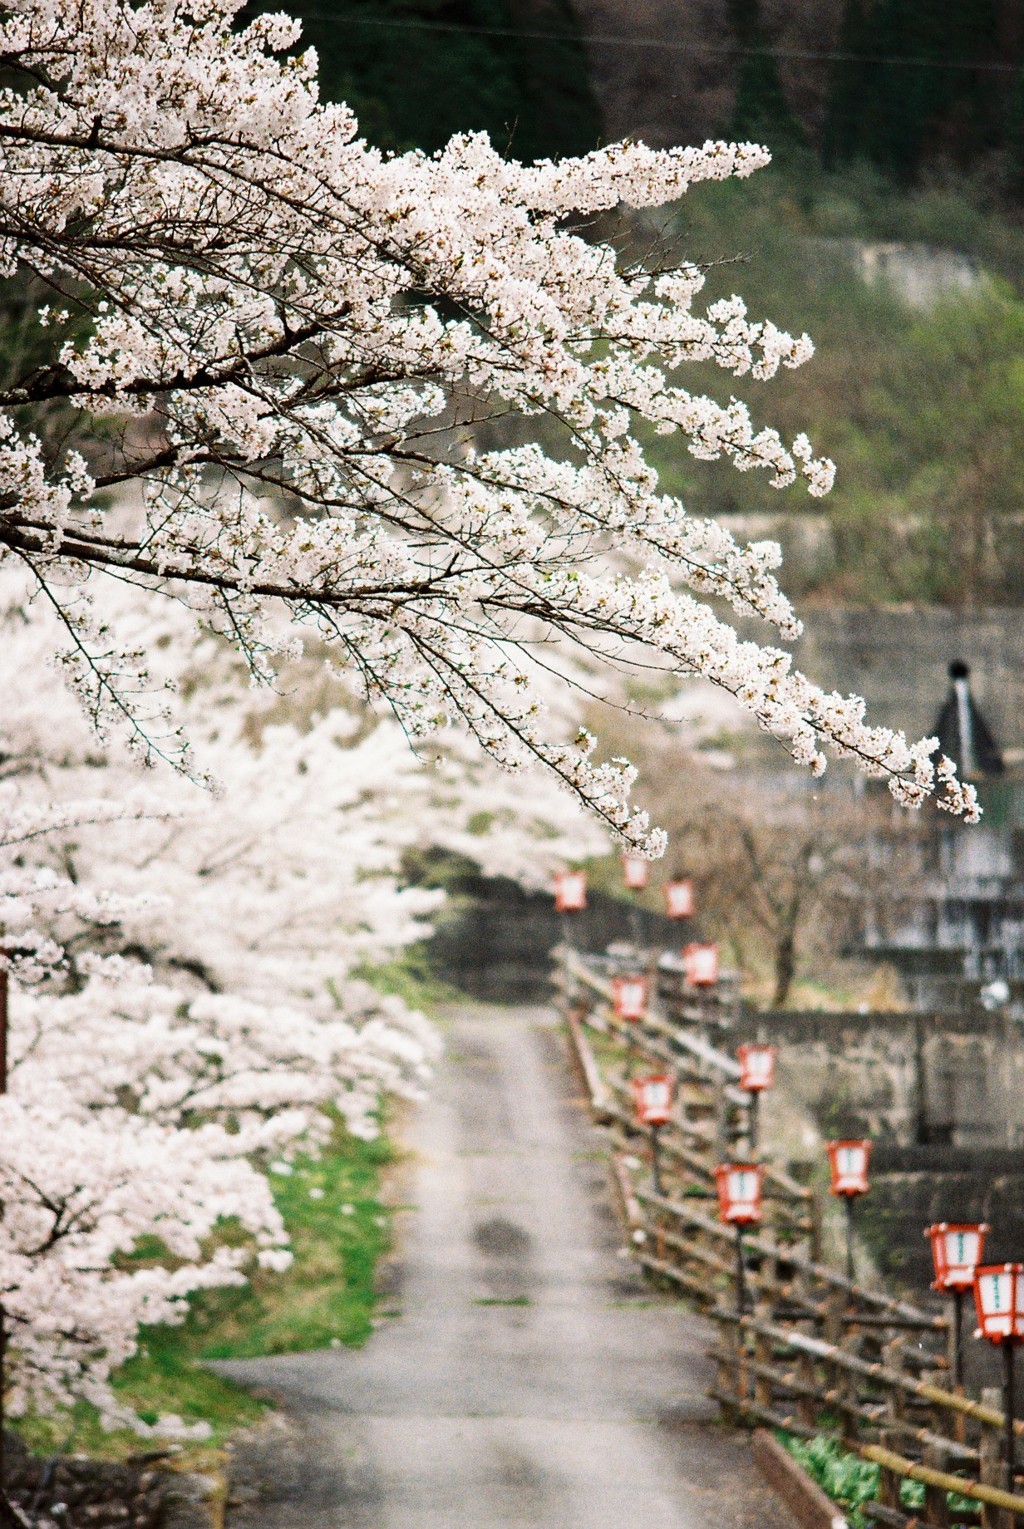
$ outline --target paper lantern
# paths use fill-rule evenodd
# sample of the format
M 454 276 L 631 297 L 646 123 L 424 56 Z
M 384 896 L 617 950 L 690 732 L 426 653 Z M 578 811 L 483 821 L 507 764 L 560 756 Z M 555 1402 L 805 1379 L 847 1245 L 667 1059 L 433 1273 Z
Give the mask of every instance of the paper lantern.
M 1020 1263 L 1007 1263 L 976 1268 L 974 1290 L 979 1327 L 978 1335 L 994 1343 L 1013 1343 L 1024 1341 L 1024 1266 Z
M 774 1086 L 775 1065 L 777 1052 L 774 1046 L 758 1043 L 745 1043 L 738 1047 L 737 1054 L 741 1069 L 739 1087 L 750 1093 L 758 1093 Z
M 667 1073 L 633 1078 L 632 1085 L 636 1114 L 638 1123 L 655 1126 L 664 1125 L 670 1121 L 675 1086 L 673 1077 Z
M 829 1156 L 831 1173 L 831 1193 L 838 1196 L 855 1196 L 869 1192 L 868 1163 L 872 1143 L 867 1140 L 845 1140 L 829 1143 L 827 1148 Z
M 726 1223 L 748 1225 L 760 1222 L 762 1213 L 761 1204 L 765 1170 L 763 1165 L 753 1164 L 722 1164 L 715 1168 L 720 1220 Z
M 649 862 L 639 856 L 627 854 L 622 857 L 623 874 L 626 887 L 632 891 L 642 891 L 647 887 L 649 878 Z
M 555 873 L 554 884 L 555 906 L 557 912 L 571 912 L 584 910 L 586 906 L 586 873 L 582 871 L 570 871 L 565 870 Z
M 648 999 L 648 979 L 645 975 L 615 976 L 612 981 L 613 1010 L 618 1019 L 637 1023 L 646 1018 Z
M 691 943 L 684 947 L 682 954 L 685 978 L 688 984 L 695 987 L 708 987 L 717 984 L 719 977 L 719 953 L 717 944 L 705 944 Z
M 952 1224 L 943 1222 L 929 1226 L 924 1234 L 930 1238 L 935 1275 L 933 1289 L 940 1291 L 961 1291 L 973 1288 L 976 1267 L 981 1262 L 988 1225 L 984 1223 Z
M 692 917 L 694 910 L 694 897 L 692 881 L 686 879 L 669 881 L 664 887 L 667 915 L 670 919 L 682 919 Z

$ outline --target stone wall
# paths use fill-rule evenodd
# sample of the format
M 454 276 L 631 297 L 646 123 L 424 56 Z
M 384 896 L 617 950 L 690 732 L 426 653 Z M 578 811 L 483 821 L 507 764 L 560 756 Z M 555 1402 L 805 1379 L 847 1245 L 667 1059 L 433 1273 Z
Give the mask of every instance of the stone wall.
M 589 892 L 587 910 L 559 918 L 550 893 L 528 893 L 506 878 L 480 879 L 452 918 L 442 920 L 429 945 L 430 959 L 438 974 L 475 997 L 494 1002 L 545 1002 L 551 999 L 551 950 L 566 937 L 581 951 L 600 953 L 612 942 L 624 940 L 630 933 L 631 910 L 619 900 L 598 892 Z M 639 907 L 632 911 L 633 926 L 642 943 L 675 948 L 680 942 L 679 927 L 663 917 Z M 694 928 L 689 937 L 702 937 Z
M 989 609 L 973 613 L 941 609 L 914 610 L 847 608 L 801 609 L 805 632 L 795 649 L 798 665 L 820 682 L 833 688 L 865 695 L 872 722 L 899 726 L 919 736 L 930 730 L 949 688 L 947 669 L 950 660 L 960 659 L 970 664 L 972 692 L 1001 746 L 1009 751 L 1024 749 L 1024 623 L 1018 610 Z
M 1024 1146 L 1024 1035 L 1018 1023 L 980 1011 L 950 1016 L 898 1012 L 864 1014 L 746 1010 L 735 1032 L 736 1042 L 761 1035 L 779 1046 L 779 1082 L 791 1107 L 807 1113 L 825 1136 L 862 1136 L 904 1147 L 925 1143 L 965 1150 Z
M 123 1462 L 98 1461 L 75 1455 L 46 1459 L 30 1454 L 16 1434 L 5 1431 L 3 1440 L 6 1489 L 11 1500 L 38 1529 L 142 1529 L 211 1529 L 212 1521 L 209 1502 L 210 1482 L 205 1478 L 168 1469 L 165 1450 Z
M 984 1012 L 953 1017 L 899 1013 L 864 1015 L 785 1012 L 762 1014 L 746 1011 L 734 1033 L 737 1040 L 763 1035 L 778 1046 L 777 1088 L 763 1100 L 763 1141 L 776 1144 L 794 1165 L 813 1162 L 823 1176 L 823 1140 L 866 1136 L 872 1140 L 871 1191 L 856 1207 L 858 1233 L 882 1274 L 920 1296 L 932 1278 L 929 1246 L 923 1234 L 931 1222 L 987 1220 L 993 1227 L 989 1250 L 994 1261 L 1019 1259 L 1024 1251 L 1024 1040 L 1020 1025 Z

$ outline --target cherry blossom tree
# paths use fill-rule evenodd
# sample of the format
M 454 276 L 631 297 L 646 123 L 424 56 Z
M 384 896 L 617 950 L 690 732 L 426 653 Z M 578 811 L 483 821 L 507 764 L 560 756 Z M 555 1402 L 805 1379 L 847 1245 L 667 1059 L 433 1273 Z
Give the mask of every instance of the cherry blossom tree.
M 733 398 L 721 403 L 686 389 L 685 367 L 696 360 L 764 379 L 809 360 L 812 343 L 749 315 L 738 296 L 698 310 L 703 275 L 692 265 L 651 273 L 571 229 L 571 220 L 617 207 L 661 207 L 697 182 L 751 174 L 769 158 L 758 145 L 717 143 L 661 152 L 619 143 L 577 160 L 522 166 L 502 159 L 481 135 L 458 136 L 438 155 L 386 155 L 366 145 L 348 108 L 318 104 L 313 53 L 294 53 L 299 28 L 281 15 L 234 26 L 238 1 L 18 0 L 1 25 L 2 274 L 40 284 L 40 358 L 0 388 L 0 547 L 27 569 L 65 629 L 60 659 L 97 725 L 125 725 L 141 754 L 196 769 L 185 740 L 164 722 L 142 652 L 101 620 L 91 593 L 101 575 L 186 604 L 198 620 L 228 635 L 255 676 L 267 680 L 298 640 L 316 643 L 389 707 L 414 741 L 458 717 L 488 754 L 511 768 L 541 764 L 626 839 L 654 854 L 664 841 L 627 802 L 632 773 L 622 761 L 599 762 L 591 736 L 564 732 L 546 715 L 536 673 L 573 651 L 707 677 L 733 694 L 803 763 L 820 772 L 827 752 L 854 758 L 908 803 L 934 792 L 941 805 L 973 817 L 977 803 L 931 746 L 866 724 L 861 700 L 824 692 L 794 669 L 786 649 L 742 639 L 719 613 L 721 601 L 793 639 L 800 627 L 776 580 L 777 546 L 744 545 L 662 493 L 637 437 L 639 423 L 678 437 L 685 450 L 824 495 L 834 472 L 803 435 L 788 443 Z M 472 424 L 483 415 L 547 423 L 556 442 L 479 449 Z
M 10 667 L 0 748 L 0 942 L 11 976 L 8 1095 L 0 1098 L 0 1190 L 12 1212 L 0 1225 L 0 1298 L 8 1333 L 8 1405 L 46 1410 L 84 1395 L 109 1422 L 127 1420 L 110 1386 L 111 1373 L 134 1349 L 139 1323 L 180 1320 L 190 1293 L 243 1279 L 254 1262 L 278 1264 L 287 1255 L 265 1172 L 298 1150 L 316 1153 L 338 1117 L 358 1136 L 375 1134 L 382 1094 L 418 1096 L 439 1048 L 436 1030 L 398 998 L 379 994 L 362 974 L 426 933 L 443 895 L 403 886 L 401 860 L 411 847 L 471 845 L 489 868 L 541 881 L 564 851 L 563 828 L 599 849 L 604 837 L 597 825 L 567 822 L 566 799 L 553 783 L 518 814 L 490 789 L 495 772 L 453 740 L 440 770 L 414 756 L 396 722 L 373 718 L 317 666 L 293 665 L 284 692 L 246 691 L 224 640 L 196 634 L 179 605 L 148 610 L 137 591 L 100 590 L 96 606 L 154 655 L 154 679 L 177 690 L 179 713 L 219 781 L 216 795 L 169 771 L 146 776 L 115 746 L 101 747 L 47 657 L 54 643 L 46 616 L 26 608 L 25 578 L 10 571 L 0 578 L 0 631 Z M 164 1253 L 139 1266 L 130 1258 L 140 1239 L 158 1237 Z M 218 1229 L 229 1218 L 248 1235 L 218 1246 Z M 491 803 L 493 824 L 475 822 L 483 801 Z M 64 1149 L 33 1151 L 34 1143 L 60 1140 Z
M 73 700 L 48 673 L 55 626 L 30 607 L 24 578 L 0 579 L 0 630 L 13 673 L 5 695 L 0 790 L 7 793 L 6 840 L 22 853 L 36 845 L 37 868 L 17 876 L 63 887 L 60 897 L 83 899 L 91 886 L 118 905 L 107 941 L 98 916 L 75 930 L 51 917 L 42 923 L 74 961 L 128 952 L 173 984 L 189 976 L 205 991 L 244 995 L 259 1002 L 329 1002 L 328 980 L 343 1011 L 338 985 L 387 960 L 427 933 L 443 894 L 404 885 L 402 859 L 411 849 L 449 848 L 472 856 L 484 871 L 542 885 L 567 855 L 603 852 L 605 833 L 551 781 L 538 781 L 526 801 L 514 782 L 452 731 L 439 758 L 417 759 L 395 721 L 370 715 L 345 686 L 311 662 L 292 666 L 277 690 L 248 690 L 223 641 L 196 635 L 178 604 L 147 613 L 140 595 L 103 592 L 97 602 L 107 623 L 130 631 L 154 656 L 155 680 L 176 692 L 179 719 L 218 782 L 215 796 L 164 770 L 157 789 L 113 747 L 99 747 Z M 353 1006 L 365 1016 L 369 1000 L 365 988 L 351 987 Z M 35 916 L 39 894 L 18 917 L 19 928 Z
M 0 1191 L 5 1212 L 0 1223 L 0 1285 L 8 1350 L 5 1404 L 15 1415 L 31 1408 L 45 1413 L 83 1398 L 95 1404 L 105 1422 L 141 1426 L 110 1389 L 110 1373 L 135 1351 L 139 1325 L 182 1321 L 187 1312 L 187 1297 L 199 1289 L 244 1282 L 249 1258 L 276 1269 L 287 1265 L 286 1236 L 265 1177 L 238 1155 L 228 1133 L 211 1129 L 180 1131 L 122 1111 L 83 1112 L 76 1097 L 51 1080 L 44 1095 L 24 1101 L 17 1091 L 0 1098 Z M 228 1219 L 251 1235 L 243 1247 L 210 1240 Z M 158 1240 L 165 1256 L 132 1263 L 142 1239 Z
M 9 669 L 0 754 L 0 948 L 17 981 L 9 1092 L 0 1099 L 0 1284 L 14 1405 L 48 1407 L 82 1394 L 114 1418 L 111 1370 L 132 1351 L 139 1323 L 180 1317 L 190 1292 L 288 1257 L 263 1171 L 269 1154 L 317 1146 L 328 1109 L 370 1132 L 381 1089 L 416 1091 L 437 1044 L 421 1017 L 371 989 L 364 972 L 426 931 L 437 899 L 402 884 L 401 856 L 416 843 L 468 848 L 486 868 L 538 879 L 565 850 L 566 817 L 542 790 L 501 789 L 465 748 L 515 772 L 530 765 L 627 842 L 656 855 L 664 840 L 629 802 L 632 767 L 600 756 L 563 690 L 604 689 L 597 670 L 704 676 L 735 696 L 803 763 L 820 773 L 828 750 L 887 780 L 897 799 L 975 816 L 976 799 L 926 741 L 867 726 L 861 701 L 825 692 L 795 670 L 785 648 L 742 639 L 721 610 L 759 618 L 785 643 L 800 627 L 777 581 L 774 543 L 741 544 L 661 491 L 639 441 L 646 429 L 678 436 L 685 450 L 824 495 L 833 473 L 802 435 L 788 443 L 733 399 L 717 402 L 685 387 L 690 362 L 765 379 L 811 358 L 811 342 L 749 315 L 739 297 L 699 310 L 702 275 L 693 265 L 647 271 L 576 230 L 581 215 L 669 204 L 696 182 L 752 173 L 768 155 L 749 143 L 660 152 L 624 143 L 574 161 L 523 166 L 502 159 L 479 134 L 457 137 L 440 155 L 385 155 L 366 145 L 348 108 L 318 103 L 315 59 L 280 15 L 238 24 L 236 0 L 17 0 L 0 18 L 0 276 L 28 296 L 31 334 L 0 375 L 0 552 Z M 173 765 L 148 792 L 113 751 L 118 732 L 144 763 Z M 46 678 L 53 659 L 95 731 Z M 247 1234 L 239 1248 L 217 1240 L 227 1219 Z M 238 666 L 263 688 L 240 698 Z M 153 1235 L 167 1256 L 136 1261 Z

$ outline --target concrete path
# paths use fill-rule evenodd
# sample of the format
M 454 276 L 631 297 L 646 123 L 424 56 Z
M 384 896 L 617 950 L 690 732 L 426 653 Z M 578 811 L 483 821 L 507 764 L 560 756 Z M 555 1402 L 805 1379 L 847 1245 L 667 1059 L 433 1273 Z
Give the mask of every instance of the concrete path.
M 568 1070 L 564 1041 L 550 1012 L 479 1009 L 457 1011 L 447 1023 L 447 1053 L 428 1104 L 417 1113 L 412 1144 L 418 1157 L 412 1208 L 399 1217 L 400 1314 L 387 1319 L 362 1352 L 334 1350 L 217 1366 L 272 1393 L 286 1409 L 286 1426 L 261 1430 L 238 1451 L 229 1529 L 596 1529 L 791 1529 L 791 1520 L 752 1472 L 747 1442 L 718 1427 L 703 1393 L 710 1380 L 708 1324 L 652 1294 L 622 1251 L 598 1140 Z

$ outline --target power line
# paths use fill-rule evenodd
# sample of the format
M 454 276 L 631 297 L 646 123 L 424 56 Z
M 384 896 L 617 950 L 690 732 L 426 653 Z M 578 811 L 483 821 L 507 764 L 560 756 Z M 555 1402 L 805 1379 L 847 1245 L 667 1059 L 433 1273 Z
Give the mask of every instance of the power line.
M 774 58 L 803 62 L 841 62 L 1001 73 L 1015 73 L 1022 67 L 1019 63 L 944 60 L 922 56 L 870 55 L 836 51 L 820 51 L 716 45 L 677 41 L 663 36 L 605 33 L 568 33 L 432 21 L 425 19 L 361 15 L 353 10 L 342 15 L 313 11 L 302 11 L 298 19 L 361 25 L 385 29 L 413 30 L 451 34 L 464 34 L 538 41 L 609 45 L 639 49 L 657 48 L 692 57 L 750 57 L 770 52 Z

